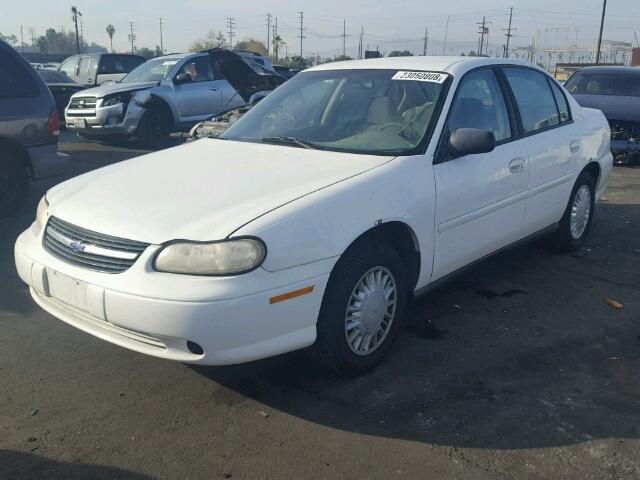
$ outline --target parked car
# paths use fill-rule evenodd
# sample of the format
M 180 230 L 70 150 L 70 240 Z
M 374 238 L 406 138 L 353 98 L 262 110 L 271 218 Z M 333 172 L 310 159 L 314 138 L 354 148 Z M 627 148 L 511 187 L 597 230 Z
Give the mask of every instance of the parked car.
M 258 103 L 218 139 L 207 138 L 113 165 L 75 178 L 50 189 L 40 203 L 35 223 L 18 238 L 15 249 L 17 269 L 38 305 L 61 320 L 108 341 L 147 354 L 188 363 L 225 364 L 244 362 L 308 347 L 313 358 L 341 374 L 359 374 L 373 367 L 389 350 L 400 325 L 408 297 L 425 292 L 469 264 L 522 239 L 540 233 L 551 233 L 561 251 L 575 251 L 584 244 L 593 220 L 594 204 L 605 192 L 612 165 L 607 121 L 600 111 L 580 107 L 548 73 L 519 60 L 461 57 L 404 57 L 334 63 L 311 68 L 294 77 Z
M 299 70 L 293 70 L 288 67 L 277 65 L 273 66 L 276 72 L 285 79 L 287 80 L 293 77 L 298 73 L 299 73 Z
M 197 123 L 221 112 L 253 102 L 275 88 L 281 81 L 275 72 L 263 64 L 255 61 L 255 57 L 221 49 L 214 49 L 207 52 L 174 54 L 152 59 L 138 67 L 116 84 L 109 84 L 80 92 L 72 97 L 65 114 L 67 128 L 72 129 L 84 137 L 105 140 L 137 137 L 142 145 L 148 148 L 157 148 L 165 145 L 171 132 L 187 131 Z
M 640 159 L 640 68 L 630 67 L 596 66 L 579 69 L 566 83 L 566 87 L 580 105 L 601 110 L 608 120 L 611 130 L 611 147 L 616 163 L 623 164 Z
M 64 111 L 69 102 L 72 95 L 85 89 L 86 87 L 75 82 L 69 78 L 62 72 L 42 69 L 37 71 L 40 76 L 44 81 L 54 97 L 59 118 L 64 119 Z
M 4 42 L 0 40 L 0 218 L 15 213 L 27 197 L 30 179 L 36 179 L 60 173 L 66 165 L 65 157 L 57 153 L 57 147 L 59 131 L 59 118 L 52 95 L 31 65 L 15 50 Z
M 98 86 L 108 81 L 116 82 L 124 78 L 127 74 L 146 61 L 144 57 L 132 54 L 93 53 L 75 55 L 68 58 L 57 69 L 79 84 L 89 87 Z

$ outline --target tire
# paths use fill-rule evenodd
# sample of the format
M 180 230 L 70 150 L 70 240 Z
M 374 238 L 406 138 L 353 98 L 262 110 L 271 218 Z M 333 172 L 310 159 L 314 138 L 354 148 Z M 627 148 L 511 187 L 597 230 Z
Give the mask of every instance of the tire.
M 19 157 L 11 154 L 3 154 L 0 151 L 0 218 L 6 217 L 17 212 L 22 205 L 26 200 L 28 193 L 29 181 L 26 170 Z
M 170 134 L 169 129 L 163 118 L 162 111 L 156 108 L 152 108 L 145 111 L 140 120 L 136 133 L 140 146 L 145 149 L 154 150 L 163 148 L 168 145 Z
M 385 244 L 377 242 L 366 242 L 353 247 L 339 260 L 331 275 L 325 291 L 318 319 L 316 342 L 308 350 L 309 355 L 315 363 L 340 375 L 353 376 L 362 374 L 372 369 L 389 351 L 400 326 L 407 300 L 407 275 L 402 260 L 396 251 Z M 369 286 L 385 284 L 389 288 L 395 283 L 395 291 L 390 300 L 395 296 L 395 304 L 391 306 L 386 305 L 382 290 L 370 293 L 364 308 L 357 312 L 358 306 L 355 295 L 361 293 L 362 281 L 366 282 Z M 348 311 L 356 309 L 351 318 L 347 319 Z M 358 334 L 361 338 L 359 348 L 361 353 L 355 353 L 358 348 Z M 393 283 L 388 283 L 389 275 Z M 370 342 L 366 350 L 365 342 Z M 348 335 L 352 338 L 352 343 L 348 339 Z
M 574 186 L 567 206 L 562 218 L 554 235 L 554 246 L 562 252 L 573 252 L 579 250 L 583 245 L 590 231 L 594 216 L 595 196 L 595 180 L 591 174 L 583 171 L 579 176 Z M 588 199 L 586 197 L 588 191 Z

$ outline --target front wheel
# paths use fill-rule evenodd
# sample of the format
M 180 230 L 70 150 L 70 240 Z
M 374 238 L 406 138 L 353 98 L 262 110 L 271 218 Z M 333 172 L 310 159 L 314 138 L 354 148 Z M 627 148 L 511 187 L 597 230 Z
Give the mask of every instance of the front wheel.
M 144 112 L 140 120 L 136 133 L 141 147 L 152 150 L 160 149 L 165 147 L 169 144 L 170 133 L 169 129 L 164 120 L 161 111 L 155 107 Z
M 555 234 L 555 243 L 560 250 L 566 252 L 572 252 L 581 248 L 590 230 L 593 219 L 595 203 L 595 179 L 587 172 L 582 172 L 579 176 L 572 191 L 569 202 Z
M 327 286 L 320 311 L 317 327 L 317 339 L 309 351 L 311 358 L 322 366 L 342 375 L 359 375 L 373 368 L 388 352 L 397 333 L 407 300 L 407 289 L 406 272 L 401 259 L 396 251 L 383 243 L 367 242 L 351 248 L 339 261 L 332 273 Z

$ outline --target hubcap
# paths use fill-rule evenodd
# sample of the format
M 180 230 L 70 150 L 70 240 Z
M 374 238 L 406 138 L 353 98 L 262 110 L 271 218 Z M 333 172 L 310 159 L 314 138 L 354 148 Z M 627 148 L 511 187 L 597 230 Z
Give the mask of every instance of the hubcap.
M 570 222 L 570 228 L 572 237 L 576 240 L 580 239 L 586 230 L 590 216 L 591 210 L 591 194 L 590 190 L 586 185 L 582 185 L 577 191 L 572 206 Z
M 347 343 L 352 351 L 358 355 L 369 355 L 382 344 L 388 333 L 393 321 L 396 307 L 397 293 L 395 279 L 389 270 L 381 266 L 377 266 L 366 272 L 360 279 L 351 293 L 345 315 L 345 332 Z

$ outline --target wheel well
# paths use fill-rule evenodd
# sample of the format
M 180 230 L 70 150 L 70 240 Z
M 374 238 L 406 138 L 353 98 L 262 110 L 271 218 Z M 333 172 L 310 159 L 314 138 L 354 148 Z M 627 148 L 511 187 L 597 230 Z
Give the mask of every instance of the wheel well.
M 23 146 L 16 141 L 4 138 L 0 138 L 0 152 L 8 152 L 10 156 L 12 154 L 20 160 L 26 169 L 30 177 L 32 174 L 32 167 L 29 155 Z
M 420 272 L 421 256 L 416 235 L 408 225 L 402 222 L 397 221 L 393 221 L 378 225 L 365 232 L 356 239 L 349 247 L 349 249 L 360 243 L 373 240 L 381 242 L 386 244 L 393 248 L 400 256 L 407 271 L 408 276 L 407 281 L 411 292 L 416 286 Z
M 166 101 L 156 96 L 152 96 L 151 100 L 146 104 L 144 105 L 146 109 L 156 109 L 160 111 L 162 120 L 164 121 L 169 130 L 173 130 L 175 124 L 174 119 L 173 113 Z
M 599 177 L 600 177 L 601 169 L 599 163 L 595 162 L 590 162 L 592 163 L 587 164 L 583 170 L 583 172 L 587 172 L 594 178 L 596 186 L 598 185 Z

